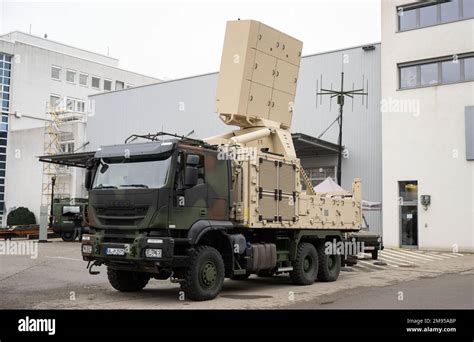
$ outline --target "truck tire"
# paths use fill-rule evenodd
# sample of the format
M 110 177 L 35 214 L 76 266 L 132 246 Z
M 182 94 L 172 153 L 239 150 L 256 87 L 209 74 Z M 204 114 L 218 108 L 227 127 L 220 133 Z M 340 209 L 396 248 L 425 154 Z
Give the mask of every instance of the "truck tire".
M 107 270 L 108 279 L 113 288 L 119 291 L 124 292 L 136 292 L 142 290 L 147 284 L 150 278 L 149 274 L 139 272 L 119 270 L 112 269 L 108 267 Z
M 337 254 L 333 254 L 329 255 L 325 253 L 324 243 L 318 245 L 319 269 L 317 279 L 322 282 L 331 282 L 336 281 L 339 275 L 341 268 L 341 256 Z
M 75 240 L 77 236 L 76 232 L 61 232 L 60 235 L 63 241 L 67 242 L 71 242 Z
M 184 278 L 181 284 L 181 288 L 184 292 L 187 298 L 197 301 L 202 301 L 214 299 L 220 292 L 225 278 L 225 271 L 224 262 L 222 256 L 215 248 L 208 246 L 199 246 L 193 250 L 189 260 L 189 264 L 184 273 Z
M 318 254 L 313 244 L 307 243 L 300 243 L 298 247 L 297 252 L 296 259 L 293 265 L 293 271 L 290 272 L 290 278 L 294 284 L 299 285 L 308 285 L 312 284 L 316 280 L 318 273 L 319 262 L 318 261 Z

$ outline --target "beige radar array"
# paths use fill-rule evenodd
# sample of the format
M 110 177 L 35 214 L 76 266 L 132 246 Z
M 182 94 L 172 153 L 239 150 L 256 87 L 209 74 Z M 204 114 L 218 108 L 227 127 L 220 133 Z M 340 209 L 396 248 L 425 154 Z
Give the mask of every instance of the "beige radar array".
M 280 228 L 303 228 L 359 230 L 362 222 L 361 197 L 361 183 L 359 179 L 355 179 L 352 186 L 352 193 L 315 193 L 297 158 L 290 133 L 303 42 L 254 20 L 238 20 L 227 23 L 216 97 L 216 111 L 223 122 L 240 128 L 228 133 L 205 139 L 208 144 L 220 145 L 225 157 L 231 159 L 234 164 L 233 181 L 233 198 L 232 221 L 245 227 Z

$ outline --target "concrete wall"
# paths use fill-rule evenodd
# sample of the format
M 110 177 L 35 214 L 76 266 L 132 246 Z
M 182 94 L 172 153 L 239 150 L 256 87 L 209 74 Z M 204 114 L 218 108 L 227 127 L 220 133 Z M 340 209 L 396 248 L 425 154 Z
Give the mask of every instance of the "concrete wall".
M 406 100 L 419 106 L 419 113 L 394 111 L 390 108 L 382 113 L 383 163 L 384 243 L 388 246 L 400 246 L 400 226 L 398 196 L 398 181 L 411 180 L 418 180 L 418 195 L 431 195 L 431 205 L 426 211 L 418 204 L 418 239 L 420 249 L 432 249 L 451 250 L 455 245 L 461 250 L 473 251 L 474 241 L 473 229 L 474 225 L 474 163 L 465 159 L 465 107 L 474 104 L 474 82 L 467 82 L 398 91 L 398 80 L 397 63 L 433 58 L 474 51 L 474 20 L 466 20 L 430 27 L 397 33 L 397 22 L 396 7 L 406 1 L 382 1 L 382 101 L 391 101 L 396 104 Z
M 329 88 L 332 82 L 334 87 L 339 86 L 342 57 L 345 53 L 348 64 L 344 64 L 347 89 L 362 87 L 362 77 L 369 80 L 369 101 L 368 108 L 361 104 L 361 99 L 355 100 L 353 111 L 351 101 L 346 101 L 344 121 L 344 145 L 349 149 L 349 158 L 343 160 L 343 187 L 350 189 L 353 178 L 361 177 L 363 181 L 364 198 L 373 201 L 381 201 L 381 147 L 379 103 L 380 99 L 380 44 L 375 44 L 375 50 L 366 52 L 360 47 L 305 57 L 302 60 L 298 84 L 292 131 L 317 136 L 338 116 L 336 104 L 333 99 L 330 111 L 329 98 L 323 99 L 323 103 L 316 108 L 316 81 L 323 73 L 323 85 Z M 214 111 L 214 103 L 218 74 L 215 73 L 126 90 L 90 96 L 95 105 L 95 115 L 88 118 L 88 139 L 92 150 L 102 145 L 123 143 L 124 139 L 134 133 L 139 134 L 154 133 L 162 130 L 182 134 L 195 130 L 194 137 L 202 138 L 226 132 L 231 128 L 223 124 Z M 367 215 L 372 230 L 381 233 L 381 212 L 372 212 Z M 338 130 L 336 125 L 323 136 L 325 140 L 336 143 Z M 306 167 L 323 166 L 313 160 L 304 159 L 302 164 Z

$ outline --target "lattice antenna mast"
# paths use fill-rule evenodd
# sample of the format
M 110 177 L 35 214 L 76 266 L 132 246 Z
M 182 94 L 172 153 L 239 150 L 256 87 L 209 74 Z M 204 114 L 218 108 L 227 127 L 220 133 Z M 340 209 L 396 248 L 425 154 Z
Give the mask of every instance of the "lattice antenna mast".
M 342 70 L 341 75 L 341 81 L 340 90 L 337 90 L 322 88 L 322 83 L 320 91 L 317 91 L 316 95 L 321 97 L 322 101 L 322 96 L 326 95 L 330 96 L 330 100 L 335 97 L 337 98 L 337 103 L 339 106 L 339 114 L 337 118 L 321 135 L 324 134 L 337 120 L 339 127 L 338 143 L 339 149 L 338 153 L 337 176 L 337 183 L 341 186 L 341 176 L 342 152 L 343 144 L 342 146 L 343 128 L 343 110 L 345 101 L 345 97 L 349 97 L 353 100 L 355 96 L 362 96 L 362 104 L 364 104 L 364 96 L 366 100 L 366 107 L 368 107 L 368 103 L 367 99 L 368 95 L 368 80 L 367 83 L 367 91 L 364 87 L 364 77 L 363 80 L 363 89 L 354 89 L 354 83 L 351 90 L 344 90 L 344 73 Z M 316 100 L 316 106 L 318 101 L 318 97 Z M 353 101 L 352 103 L 352 110 L 353 108 Z M 321 78 L 321 84 L 322 82 L 322 76 Z

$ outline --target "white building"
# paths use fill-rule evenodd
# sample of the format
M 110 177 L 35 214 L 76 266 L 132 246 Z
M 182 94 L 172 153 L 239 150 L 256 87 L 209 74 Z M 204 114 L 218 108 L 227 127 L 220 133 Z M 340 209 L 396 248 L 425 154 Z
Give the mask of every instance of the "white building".
M 61 136 L 61 145 L 64 152 L 80 151 L 88 143 L 85 133 L 87 101 L 89 95 L 107 91 L 117 90 L 159 82 L 157 79 L 128 71 L 119 68 L 117 59 L 20 32 L 13 32 L 0 36 L 0 95 L 1 103 L 0 150 L 0 216 L 15 207 L 24 206 L 34 212 L 38 221 L 42 189 L 42 163 L 38 162 L 37 156 L 44 154 L 45 126 L 50 118 L 47 112 L 47 105 L 63 98 L 67 109 L 76 114 L 76 119 L 60 128 L 65 132 Z M 71 197 L 80 197 L 84 195 L 81 191 L 82 178 L 74 169 L 69 174 Z M 4 216 L 0 224 L 5 224 Z
M 406 0 L 382 0 L 382 44 L 381 67 L 382 110 L 383 230 L 385 246 L 406 247 L 435 250 L 445 250 L 474 251 L 474 45 L 474 0 L 455 0 L 448 2 L 426 1 L 407 4 Z

